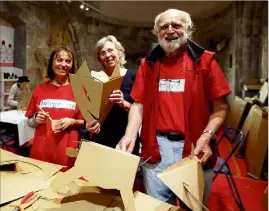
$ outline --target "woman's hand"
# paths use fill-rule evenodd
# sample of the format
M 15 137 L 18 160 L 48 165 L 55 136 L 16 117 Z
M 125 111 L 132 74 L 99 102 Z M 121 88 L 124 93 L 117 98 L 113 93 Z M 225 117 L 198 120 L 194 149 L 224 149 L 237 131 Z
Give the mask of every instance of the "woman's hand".
M 61 126 L 61 130 L 64 130 L 70 127 L 74 124 L 74 119 L 72 118 L 61 118 L 60 120 Z
M 100 123 L 96 120 L 92 120 L 91 122 L 87 122 L 86 125 L 86 127 L 90 133 L 98 134 L 100 131 Z
M 110 95 L 109 100 L 113 103 L 117 104 L 121 107 L 124 107 L 124 98 L 123 94 L 121 90 L 114 90 Z
M 35 120 L 37 124 L 42 124 L 46 122 L 49 117 L 49 114 L 45 112 L 41 111 L 39 111 L 36 113 Z
M 62 118 L 58 120 L 51 120 L 52 129 L 54 133 L 60 132 L 72 126 L 73 125 L 75 120 L 71 118 Z

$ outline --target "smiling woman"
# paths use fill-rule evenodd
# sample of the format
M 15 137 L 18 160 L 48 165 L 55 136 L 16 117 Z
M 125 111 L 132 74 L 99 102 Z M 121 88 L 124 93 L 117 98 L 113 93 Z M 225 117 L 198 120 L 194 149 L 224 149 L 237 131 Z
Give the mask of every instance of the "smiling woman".
M 99 40 L 96 44 L 96 54 L 98 61 L 104 66 L 104 71 L 97 72 L 95 71 L 91 71 L 92 76 L 101 78 L 105 77 L 105 81 L 108 81 L 116 65 L 119 64 L 120 66 L 120 73 L 124 78 L 120 90 L 114 90 L 109 99 L 114 105 L 111 110 L 108 116 L 101 127 L 97 120 L 86 124 L 88 131 L 93 134 L 92 137 L 93 141 L 110 147 L 115 148 L 121 138 L 124 134 L 127 125 L 128 113 L 130 108 L 133 101 L 130 95 L 131 89 L 133 85 L 136 75 L 136 69 L 127 69 L 123 66 L 126 63 L 125 58 L 124 49 L 120 42 L 117 41 L 116 37 L 110 35 Z M 139 145 L 138 138 L 136 140 L 134 154 L 138 154 Z
M 41 84 L 36 87 L 33 93 L 25 115 L 28 119 L 28 125 L 36 129 L 33 144 L 30 155 L 33 158 L 57 164 L 68 166 L 72 166 L 74 162 L 73 158 L 68 158 L 66 154 L 66 147 L 77 148 L 79 139 L 78 128 L 84 127 L 84 120 L 82 115 L 79 110 L 74 97 L 69 79 L 69 73 L 75 73 L 74 58 L 72 51 L 64 47 L 60 47 L 51 52 L 47 73 L 48 81 Z

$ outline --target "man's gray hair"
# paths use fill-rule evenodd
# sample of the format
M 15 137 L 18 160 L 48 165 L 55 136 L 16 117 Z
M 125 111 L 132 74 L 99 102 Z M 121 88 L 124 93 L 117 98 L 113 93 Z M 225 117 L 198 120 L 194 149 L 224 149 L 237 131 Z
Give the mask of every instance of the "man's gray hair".
M 117 41 L 116 37 L 112 35 L 110 35 L 102 38 L 98 41 L 97 42 L 95 46 L 96 55 L 98 60 L 99 60 L 100 56 L 100 52 L 101 50 L 104 46 L 107 41 L 108 41 L 114 44 L 115 48 L 117 49 L 119 53 L 119 59 L 121 68 L 122 66 L 123 68 L 125 63 L 126 65 L 125 55 L 125 51 L 122 45 L 119 41 Z
M 182 21 L 187 25 L 184 26 L 186 33 L 187 33 L 189 38 L 191 38 L 191 36 L 195 29 L 189 13 L 186 12 L 181 10 L 175 9 L 169 9 L 157 15 L 154 22 L 153 34 L 157 36 L 158 34 L 159 28 L 159 24 L 161 16 L 165 13 L 168 12 L 178 13 L 178 15 L 182 17 Z

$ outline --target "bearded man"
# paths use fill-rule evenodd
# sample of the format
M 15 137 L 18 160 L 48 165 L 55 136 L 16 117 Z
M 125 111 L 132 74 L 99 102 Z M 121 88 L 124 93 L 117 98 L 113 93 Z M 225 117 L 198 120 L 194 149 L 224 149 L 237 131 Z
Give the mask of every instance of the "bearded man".
M 131 107 L 128 120 L 128 126 L 124 136 L 116 147 L 126 152 L 132 152 L 135 142 L 137 133 L 142 123 L 141 133 L 142 155 L 145 160 L 149 160 L 143 166 L 144 183 L 147 194 L 165 202 L 171 202 L 173 196 L 171 190 L 167 187 L 158 179 L 157 174 L 187 156 L 191 153 L 191 144 L 195 146 L 194 153 L 200 159 L 203 166 L 205 177 L 205 182 L 204 203 L 206 206 L 209 195 L 213 176 L 213 168 L 216 162 L 217 154 L 215 135 L 223 123 L 226 116 L 228 106 L 225 99 L 227 95 L 231 93 L 229 86 L 220 68 L 215 59 L 215 54 L 202 48 L 190 40 L 193 29 L 193 24 L 189 14 L 183 11 L 174 9 L 170 9 L 156 16 L 153 32 L 158 38 L 159 45 L 153 49 L 141 63 L 136 78 L 131 94 L 135 102 Z

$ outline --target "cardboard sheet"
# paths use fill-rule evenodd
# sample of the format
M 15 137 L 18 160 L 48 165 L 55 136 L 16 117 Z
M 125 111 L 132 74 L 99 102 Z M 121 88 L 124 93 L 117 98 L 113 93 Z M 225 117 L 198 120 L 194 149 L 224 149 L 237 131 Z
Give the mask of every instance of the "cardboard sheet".
M 0 191 L 0 204 L 2 204 L 14 200 L 23 196 L 31 191 L 36 191 L 41 190 L 49 186 L 50 181 L 49 180 L 52 176 L 56 174 L 62 167 L 62 166 L 57 165 L 36 160 L 29 158 L 23 157 L 12 153 L 5 150 L 0 149 L 0 180 L 1 184 Z M 11 169 L 7 170 L 7 164 L 13 165 Z
M 109 81 L 107 82 L 103 82 L 91 76 L 91 72 L 88 67 L 86 61 L 85 61 L 78 70 L 76 74 L 70 74 L 70 79 L 73 92 L 77 103 L 80 110 L 87 122 L 97 119 L 102 124 L 114 104 L 109 101 L 109 95 L 115 90 L 119 89 L 122 83 L 123 77 L 120 76 L 119 66 L 116 66 Z
M 134 210 L 134 198 L 132 190 L 137 169 L 139 164 L 140 158 L 129 153 L 123 152 L 115 149 L 91 142 L 82 142 L 82 144 L 77 158 L 74 167 L 54 179 L 51 184 L 51 189 L 57 190 L 60 188 L 81 177 L 81 176 L 91 183 L 90 184 L 94 186 L 98 186 L 107 189 L 115 189 L 119 190 L 125 206 L 126 210 Z
M 157 176 L 163 181 L 163 183 L 167 186 L 191 209 L 197 211 L 201 211 L 202 207 L 204 188 L 205 182 L 203 169 L 202 168 L 200 162 L 196 156 L 190 157 L 185 158 L 171 166 Z

